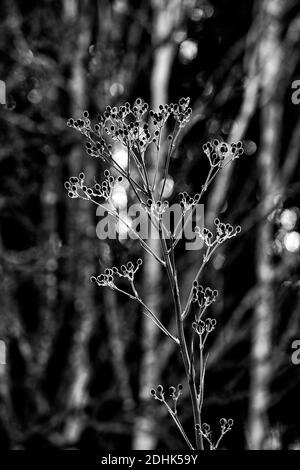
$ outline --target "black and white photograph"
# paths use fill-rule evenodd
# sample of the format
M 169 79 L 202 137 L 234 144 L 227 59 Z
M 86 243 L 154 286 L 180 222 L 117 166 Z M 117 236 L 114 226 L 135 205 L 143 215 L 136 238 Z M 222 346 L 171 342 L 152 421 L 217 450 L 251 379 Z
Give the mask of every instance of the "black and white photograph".
M 119 465 L 131 468 L 146 465 L 201 465 L 202 454 L 209 457 L 212 451 L 300 451 L 300 0 L 0 0 L 0 451 L 69 451 L 96 456 L 98 465 Z

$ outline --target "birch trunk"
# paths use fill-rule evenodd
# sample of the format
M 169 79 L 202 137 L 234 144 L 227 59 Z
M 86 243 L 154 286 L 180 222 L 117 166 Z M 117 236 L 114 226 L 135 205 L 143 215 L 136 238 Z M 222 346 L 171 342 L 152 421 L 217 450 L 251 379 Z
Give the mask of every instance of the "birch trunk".
M 62 391 L 68 413 L 66 418 L 63 439 L 65 444 L 72 444 L 77 442 L 83 429 L 84 423 L 84 409 L 88 402 L 88 387 L 90 376 L 90 363 L 88 355 L 88 346 L 92 331 L 95 318 L 92 287 L 89 278 L 94 271 L 94 263 L 92 246 L 94 233 L 93 214 L 93 207 L 85 201 L 79 200 L 69 206 L 70 219 L 67 224 L 70 235 L 71 257 L 69 261 L 70 271 L 70 277 L 73 283 L 73 292 L 70 292 L 74 313 L 72 324 L 73 337 L 69 357 L 67 375 Z M 90 40 L 91 29 L 85 9 L 89 8 L 87 2 L 80 2 L 76 0 L 64 0 L 64 12 L 66 24 L 74 30 L 72 38 L 76 43 L 73 52 L 70 52 L 71 62 L 70 66 L 71 76 L 68 84 L 70 100 L 70 116 L 79 117 L 87 106 L 85 69 L 83 61 L 88 51 Z M 79 174 L 83 167 L 88 178 L 94 175 L 94 165 L 90 159 L 81 160 L 85 157 L 82 143 L 74 146 L 70 154 L 69 163 L 69 172 L 70 176 Z
M 272 377 L 272 344 L 273 322 L 276 311 L 274 276 L 274 269 L 272 261 L 273 226 L 271 220 L 262 217 L 258 227 L 256 250 L 256 271 L 257 281 L 260 288 L 260 296 L 254 310 L 251 357 L 251 374 L 249 414 L 249 445 L 251 449 L 266 449 L 269 428 L 268 423 L 268 411 L 270 404 L 270 384 Z M 285 3 L 278 0 L 265 0 L 262 5 L 261 13 L 265 26 L 264 32 L 261 38 L 260 50 L 261 88 L 260 102 L 261 108 L 261 136 L 260 151 L 258 157 L 258 177 L 262 204 L 260 205 L 261 215 L 267 214 L 279 190 L 278 175 L 278 158 L 283 110 L 282 97 L 280 90 L 280 79 L 282 67 L 282 46 L 280 38 L 281 30 L 281 17 Z

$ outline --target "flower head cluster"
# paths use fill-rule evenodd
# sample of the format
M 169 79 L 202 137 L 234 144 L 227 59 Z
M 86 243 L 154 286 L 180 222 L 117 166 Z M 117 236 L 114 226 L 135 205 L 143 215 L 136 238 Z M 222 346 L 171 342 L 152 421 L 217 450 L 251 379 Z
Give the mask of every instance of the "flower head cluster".
M 241 141 L 234 143 L 228 144 L 224 142 L 220 142 L 218 139 L 214 139 L 212 142 L 208 142 L 203 145 L 203 150 L 209 160 L 211 167 L 216 167 L 221 166 L 224 161 L 230 161 L 240 157 L 244 152 L 243 145 Z
M 233 227 L 232 225 L 228 224 L 221 223 L 219 219 L 215 219 L 216 233 L 215 238 L 211 231 L 206 228 L 201 229 L 197 226 L 195 227 L 195 231 L 201 239 L 205 242 L 206 246 L 211 247 L 217 244 L 221 244 L 226 240 L 231 238 L 237 235 L 242 231 L 240 226 Z
M 173 386 L 172 385 L 169 389 L 170 398 L 171 397 L 174 403 L 176 403 L 181 395 L 182 394 L 183 386 L 180 384 L 178 384 L 177 388 Z
M 207 286 L 204 290 L 203 286 L 199 284 L 197 280 L 196 279 L 193 283 L 193 295 L 192 302 L 197 303 L 200 308 L 207 307 L 211 305 L 216 299 L 218 294 L 218 290 L 213 290 Z
M 104 161 L 112 157 L 112 153 L 111 152 L 112 146 L 105 141 L 101 136 L 100 139 L 95 141 L 91 138 L 87 140 L 86 145 L 86 150 L 88 154 L 88 155 L 92 156 L 96 158 L 100 158 Z
M 126 148 L 138 153 L 143 154 L 151 143 L 158 145 L 162 128 L 171 115 L 180 128 L 184 127 L 191 117 L 192 110 L 189 106 L 190 98 L 181 98 L 177 104 L 172 103 L 168 105 L 160 105 L 157 111 L 149 110 L 149 105 L 139 97 L 132 106 L 127 101 L 124 106 L 116 107 L 107 106 L 103 114 L 98 116 L 98 123 L 92 126 L 88 111 L 84 111 L 82 118 L 75 120 L 72 118 L 68 120 L 68 126 L 77 130 L 87 137 L 86 147 L 89 155 L 96 157 L 101 157 L 106 160 L 112 157 L 111 148 L 111 144 L 107 144 L 104 138 L 104 133 L 113 140 L 122 143 Z
M 179 195 L 180 202 L 179 203 L 183 211 L 183 214 L 185 214 L 188 210 L 192 208 L 199 202 L 200 198 L 200 194 L 197 193 L 194 197 L 190 196 L 189 196 L 187 192 L 180 192 Z
M 199 424 L 195 424 L 195 428 L 199 435 L 203 436 L 208 442 L 211 450 L 216 450 L 218 447 L 223 437 L 226 433 L 232 429 L 233 423 L 234 425 L 233 419 L 228 419 L 222 418 L 220 419 L 221 433 L 216 443 L 213 443 L 212 437 L 212 433 L 210 429 L 210 427 L 207 423 L 203 423 L 201 427 Z
M 232 428 L 234 423 L 233 419 L 230 418 L 230 419 L 221 418 L 220 421 L 221 431 L 222 431 L 224 435 L 224 433 L 230 431 Z
M 164 105 L 159 105 L 159 110 L 155 113 L 152 109 L 150 112 L 150 116 L 152 119 L 154 127 L 162 128 L 166 122 L 170 115 L 172 115 L 178 124 L 180 128 L 184 127 L 190 119 L 192 112 L 192 108 L 189 108 L 190 98 L 185 98 L 181 97 L 178 103 L 172 103 Z
M 153 398 L 160 401 L 164 401 L 164 396 L 165 394 L 164 389 L 162 385 L 158 385 L 156 389 L 152 388 L 150 391 L 151 394 Z
M 207 318 L 205 321 L 201 320 L 192 323 L 192 327 L 196 333 L 200 336 L 205 333 L 209 334 L 210 333 L 215 329 L 217 322 L 216 320 L 211 318 Z
M 105 269 L 104 273 L 97 276 L 92 276 L 90 280 L 100 286 L 104 286 L 115 287 L 115 276 L 128 279 L 129 281 L 133 281 L 136 273 L 142 264 L 142 259 L 138 259 L 135 266 L 133 262 L 129 261 L 126 265 L 122 265 L 119 269 L 115 267 Z
M 181 98 L 179 101 L 179 107 L 175 109 L 174 110 L 173 112 L 175 120 L 179 123 L 179 127 L 183 127 L 187 124 L 190 119 L 192 113 L 192 109 L 189 107 L 190 99 L 189 97 L 185 98 Z
M 201 427 L 199 424 L 194 425 L 197 432 L 204 437 L 209 440 L 211 440 L 212 434 L 210 427 L 210 425 L 206 423 L 203 423 Z
M 173 414 L 177 414 L 177 403 L 179 398 L 182 394 L 183 386 L 180 384 L 178 384 L 177 387 L 171 386 L 169 389 L 169 394 L 173 402 L 174 408 Z M 158 400 L 166 405 L 165 394 L 164 389 L 162 385 L 158 385 L 156 389 L 152 388 L 150 391 L 151 394 L 154 399 Z
M 152 140 L 152 137 L 147 123 L 143 121 L 143 117 L 148 110 L 148 104 L 143 102 L 139 97 L 135 102 L 132 108 L 128 102 L 123 106 L 110 108 L 112 107 L 108 106 L 103 114 L 98 117 L 100 129 L 110 136 L 113 140 L 121 142 L 127 148 L 132 148 L 144 152 Z
M 85 183 L 85 175 L 82 171 L 78 177 L 70 177 L 69 181 L 66 181 L 64 185 L 68 192 L 68 196 L 72 198 L 90 199 L 92 196 L 102 198 L 108 200 L 111 196 L 114 185 L 116 181 L 121 182 L 123 177 L 118 177 L 117 180 L 111 174 L 109 170 L 104 171 L 105 180 L 101 183 L 95 183 L 92 187 L 88 187 Z
M 87 110 L 83 112 L 83 117 L 79 119 L 75 120 L 72 118 L 69 119 L 67 123 L 68 126 L 76 129 L 85 135 L 89 135 L 89 132 L 88 132 L 91 128 L 91 122 L 89 118 L 89 114 Z

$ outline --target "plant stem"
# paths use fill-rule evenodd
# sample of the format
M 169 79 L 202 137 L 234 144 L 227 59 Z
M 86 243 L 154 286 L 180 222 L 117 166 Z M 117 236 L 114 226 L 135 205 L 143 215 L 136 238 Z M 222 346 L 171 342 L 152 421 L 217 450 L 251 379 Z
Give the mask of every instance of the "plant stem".
M 148 317 L 152 319 L 157 326 L 168 336 L 177 344 L 179 344 L 179 342 L 178 338 L 174 337 L 164 326 L 160 321 L 158 318 L 152 311 L 143 301 L 139 295 L 136 289 L 133 281 L 131 281 L 131 283 L 132 289 L 135 295 L 135 299 L 139 301 L 139 302 L 149 313 Z
M 201 265 L 195 277 L 195 280 L 198 280 L 201 274 L 203 269 L 218 246 L 218 244 L 217 244 L 212 248 L 214 249 L 210 250 L 211 247 L 209 246 L 204 256 L 205 256 L 204 260 Z M 184 320 L 186 318 L 189 312 L 190 306 L 192 301 L 193 293 L 193 285 L 190 290 L 188 300 L 183 312 L 182 316 Z
M 197 395 L 194 370 L 191 365 L 186 342 L 183 323 L 183 320 L 181 312 L 181 306 L 178 283 L 174 255 L 174 251 L 172 247 L 173 243 L 173 239 L 171 239 L 171 259 L 166 246 L 165 240 L 162 240 L 163 251 L 163 255 L 169 277 L 170 284 L 175 310 L 177 330 L 178 334 L 179 344 L 189 388 L 192 405 L 194 421 L 194 426 L 201 423 L 198 405 Z M 195 429 L 196 448 L 203 451 L 203 443 L 201 437 Z
M 172 137 L 172 139 L 170 144 L 164 171 L 164 175 L 163 182 L 160 194 L 160 200 L 162 200 L 167 177 L 168 175 L 169 166 L 172 153 L 172 152 L 175 147 L 175 141 L 179 133 L 180 129 L 179 128 L 175 134 L 175 128 Z
M 182 435 L 190 450 L 194 450 L 194 449 L 183 428 L 178 418 L 176 413 L 172 410 L 165 400 L 163 402 L 167 408 L 168 411 Z
M 149 253 L 163 266 L 165 266 L 165 262 L 161 259 L 159 257 L 148 245 L 138 234 L 118 213 L 113 211 L 107 207 L 106 207 L 89 197 L 90 200 L 100 207 L 107 211 L 111 216 L 120 221 L 138 238 L 141 245 L 145 250 Z
M 197 204 L 199 203 L 203 195 L 206 191 L 208 187 L 218 173 L 219 169 L 218 168 L 214 175 L 212 175 L 213 169 L 213 167 L 211 167 L 201 191 L 198 200 Z M 184 216 L 182 215 L 181 219 L 177 224 L 174 230 L 174 235 L 176 236 L 177 231 L 179 227 L 180 224 L 181 226 L 183 221 L 184 221 L 182 230 L 180 234 L 184 233 L 185 228 L 188 223 L 190 218 L 193 214 L 196 206 L 196 204 L 195 204 L 185 220 L 184 220 Z M 175 248 L 180 239 L 179 235 L 178 237 L 175 238 L 175 239 L 173 247 Z

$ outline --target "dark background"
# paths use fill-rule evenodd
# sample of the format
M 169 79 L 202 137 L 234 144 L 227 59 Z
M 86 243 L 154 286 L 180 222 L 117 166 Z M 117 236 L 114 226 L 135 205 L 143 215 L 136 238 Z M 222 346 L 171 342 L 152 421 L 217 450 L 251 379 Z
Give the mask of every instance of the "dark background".
M 40 449 L 72 447 L 93 450 L 142 448 L 163 449 L 185 449 L 180 436 L 161 404 L 151 399 L 149 389 L 161 382 L 167 387 L 185 381 L 179 354 L 153 329 L 136 304 L 110 290 L 97 288 L 89 281 L 91 274 L 144 254 L 136 242 L 100 241 L 96 235 L 96 209 L 86 201 L 68 199 L 63 183 L 83 169 L 91 180 L 102 172 L 104 166 L 86 155 L 82 136 L 66 126 L 68 117 L 79 118 L 85 108 L 93 119 L 109 105 L 119 105 L 141 97 L 155 107 L 159 102 L 177 102 L 181 96 L 190 96 L 194 116 L 181 135 L 176 156 L 171 163 L 172 201 L 180 191 L 198 192 L 208 169 L 201 145 L 214 138 L 244 142 L 245 155 L 219 175 L 204 200 L 206 225 L 210 226 L 215 216 L 243 228 L 241 235 L 220 248 L 205 271 L 202 282 L 220 290 L 212 311 L 219 324 L 210 342 L 205 394 L 204 419 L 217 431 L 220 417 L 232 417 L 236 423 L 221 445 L 230 449 L 265 448 L 300 448 L 299 394 L 300 390 L 300 366 L 291 363 L 292 341 L 300 337 L 299 224 L 300 105 L 292 104 L 292 82 L 300 78 L 300 2 L 291 0 L 168 0 L 164 1 L 90 0 L 30 1 L 2 0 L 0 10 L 0 79 L 6 83 L 6 105 L 0 105 L 0 268 L 1 272 L 0 337 L 6 343 L 6 365 L 0 365 L 0 448 Z M 165 324 L 172 325 L 173 314 L 166 279 L 158 272 L 149 292 L 147 288 L 151 267 L 150 263 L 140 272 L 140 286 L 146 295 L 155 296 L 157 308 Z M 202 255 L 195 251 L 185 253 L 182 246 L 178 251 L 178 271 L 185 297 Z M 179 402 L 179 413 L 188 435 L 192 435 L 192 413 L 186 393 Z

